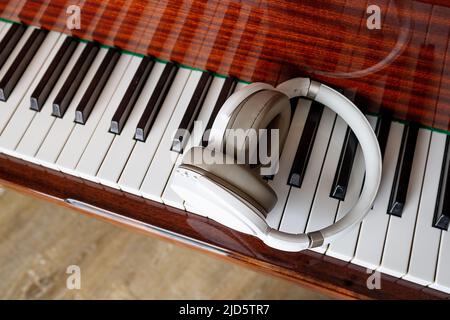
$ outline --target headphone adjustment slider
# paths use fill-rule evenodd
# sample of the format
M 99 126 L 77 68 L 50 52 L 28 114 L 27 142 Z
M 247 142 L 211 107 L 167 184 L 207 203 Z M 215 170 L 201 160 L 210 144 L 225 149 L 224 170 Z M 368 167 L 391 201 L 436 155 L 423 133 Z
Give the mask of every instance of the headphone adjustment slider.
M 307 97 L 313 100 L 315 99 L 319 91 L 321 85 L 319 82 L 315 81 L 311 81 L 307 93 Z
M 309 248 L 319 247 L 323 245 L 324 241 L 324 238 L 321 232 L 319 231 L 315 231 L 307 234 L 310 240 L 310 243 Z

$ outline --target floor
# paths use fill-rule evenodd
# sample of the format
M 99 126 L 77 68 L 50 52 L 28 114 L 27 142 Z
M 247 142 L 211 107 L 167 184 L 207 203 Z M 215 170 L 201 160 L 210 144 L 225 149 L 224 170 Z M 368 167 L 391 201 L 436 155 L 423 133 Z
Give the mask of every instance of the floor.
M 326 296 L 283 280 L 234 265 L 196 251 L 142 235 L 80 214 L 68 209 L 6 189 L 0 197 L 0 299 L 328 299 Z M 79 278 L 77 270 L 67 273 L 69 266 L 79 266 Z M 71 285 L 81 285 L 80 289 L 68 289 L 67 282 Z

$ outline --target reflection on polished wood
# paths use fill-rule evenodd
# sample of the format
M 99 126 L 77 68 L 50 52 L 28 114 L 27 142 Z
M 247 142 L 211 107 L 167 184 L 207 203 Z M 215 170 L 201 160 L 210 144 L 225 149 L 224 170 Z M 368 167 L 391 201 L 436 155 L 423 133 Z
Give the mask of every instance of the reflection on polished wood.
M 269 1 L 193 0 L 176 1 L 112 0 L 107 1 L 85 0 L 20 0 L 0 2 L 0 15 L 4 18 L 54 30 L 67 32 L 76 36 L 137 53 L 146 54 L 250 81 L 266 81 L 274 84 L 294 76 L 309 76 L 340 88 L 351 88 L 357 91 L 357 100 L 360 107 L 376 113 L 382 108 L 390 111 L 395 117 L 417 121 L 425 125 L 447 130 L 450 124 L 450 53 L 448 40 L 450 29 L 450 4 L 446 1 L 377 0 L 372 2 L 381 8 L 381 29 L 369 30 L 366 25 L 368 16 L 366 12 L 369 1 L 309 0 L 300 1 L 278 0 Z M 81 7 L 81 30 L 66 30 L 66 9 L 71 3 Z
M 100 214 L 88 210 L 83 212 L 101 219 L 127 226 L 143 233 L 160 237 L 187 245 L 249 267 L 288 279 L 330 294 L 351 298 L 400 299 L 450 299 L 450 295 L 382 274 L 381 278 L 382 290 L 369 290 L 366 283 L 368 275 L 365 268 L 348 263 L 310 251 L 295 253 L 284 252 L 268 247 L 255 237 L 235 231 L 206 218 L 192 214 L 94 183 L 12 158 L 0 154 L 0 183 L 10 187 L 48 199 L 62 205 L 68 205 L 66 199 L 74 199 L 105 210 Z
M 395 116 L 446 130 L 450 128 L 450 5 L 443 0 L 424 1 L 376 0 L 382 11 L 381 30 L 369 30 L 366 26 L 368 1 L 334 0 L 278 0 L 266 1 L 254 0 L 234 1 L 228 0 L 192 1 L 94 0 L 2 0 L 0 4 L 0 17 L 66 33 L 137 53 L 146 54 L 250 81 L 265 81 L 275 84 L 293 76 L 308 76 L 328 83 L 335 87 L 355 91 L 357 104 L 362 108 L 375 112 L 385 109 Z M 46 196 L 61 204 L 67 199 L 78 200 L 106 211 L 92 214 L 114 222 L 200 248 L 240 263 L 327 291 L 354 298 L 450 298 L 445 294 L 382 274 L 383 290 L 368 290 L 366 283 L 368 274 L 363 268 L 312 252 L 288 253 L 271 249 L 254 237 L 237 232 L 204 218 L 113 189 L 0 155 L 0 182 L 6 185 Z M 81 30 L 70 30 L 66 28 L 67 7 L 74 4 L 81 7 Z

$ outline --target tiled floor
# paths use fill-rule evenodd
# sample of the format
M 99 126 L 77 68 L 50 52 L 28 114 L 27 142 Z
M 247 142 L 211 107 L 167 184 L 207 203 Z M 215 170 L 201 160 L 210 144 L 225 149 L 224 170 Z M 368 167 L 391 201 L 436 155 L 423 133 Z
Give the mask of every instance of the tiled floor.
M 146 299 L 323 299 L 327 297 L 291 283 L 235 265 L 220 260 L 187 248 L 183 248 L 157 239 L 147 237 L 113 225 L 90 218 L 67 209 L 8 190 L 0 198 L 0 299 Z M 66 281 L 69 276 L 66 272 L 69 265 L 79 266 L 81 273 L 81 290 L 67 290 Z

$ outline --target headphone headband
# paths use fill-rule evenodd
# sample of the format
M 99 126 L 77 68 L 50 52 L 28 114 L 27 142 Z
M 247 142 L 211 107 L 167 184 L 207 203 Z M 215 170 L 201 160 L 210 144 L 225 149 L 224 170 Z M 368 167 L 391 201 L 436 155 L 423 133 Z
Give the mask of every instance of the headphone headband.
M 366 214 L 369 212 L 378 190 L 381 179 L 382 165 L 382 158 L 377 139 L 368 120 L 356 106 L 343 95 L 327 86 L 318 82 L 311 81 L 305 94 L 304 90 L 305 80 L 301 78 L 297 78 L 286 81 L 280 84 L 276 89 L 286 94 L 291 98 L 298 96 L 305 96 L 322 104 L 328 107 L 338 114 L 348 125 L 354 133 L 358 140 L 363 152 L 366 170 L 364 187 L 356 204 L 337 222 L 327 227 L 306 234 L 307 240 L 304 233 L 295 235 L 286 233 L 269 227 L 263 241 L 270 246 L 283 250 L 290 251 L 298 251 L 303 249 L 321 246 L 325 243 L 329 243 L 356 224 L 362 221 Z
M 337 222 L 320 230 L 299 234 L 291 234 L 271 228 L 263 217 L 259 215 L 254 207 L 243 202 L 236 191 L 224 188 L 208 177 L 192 171 L 182 165 L 178 168 L 181 178 L 174 183 L 173 187 L 175 191 L 193 198 L 202 205 L 198 195 L 203 194 L 209 196 L 206 200 L 212 206 L 217 206 L 217 210 L 222 222 L 236 229 L 243 231 L 242 227 L 232 225 L 232 219 L 227 221 L 227 216 L 239 220 L 245 228 L 268 245 L 274 248 L 286 251 L 300 251 L 304 249 L 321 246 L 332 241 L 354 225 L 360 222 L 370 210 L 372 204 L 375 199 L 381 179 L 382 158 L 377 139 L 367 119 L 353 103 L 340 93 L 319 82 L 312 81 L 308 78 L 295 78 L 279 84 L 276 88 L 264 83 L 254 83 L 236 92 L 227 99 L 214 122 L 209 139 L 209 148 L 216 150 L 222 150 L 225 131 L 234 110 L 246 99 L 256 92 L 263 90 L 275 90 L 284 94 L 290 98 L 299 97 L 306 97 L 316 101 L 328 107 L 341 117 L 349 126 L 359 141 L 364 157 L 366 171 L 364 187 L 356 204 Z M 193 188 L 191 178 L 197 182 Z

